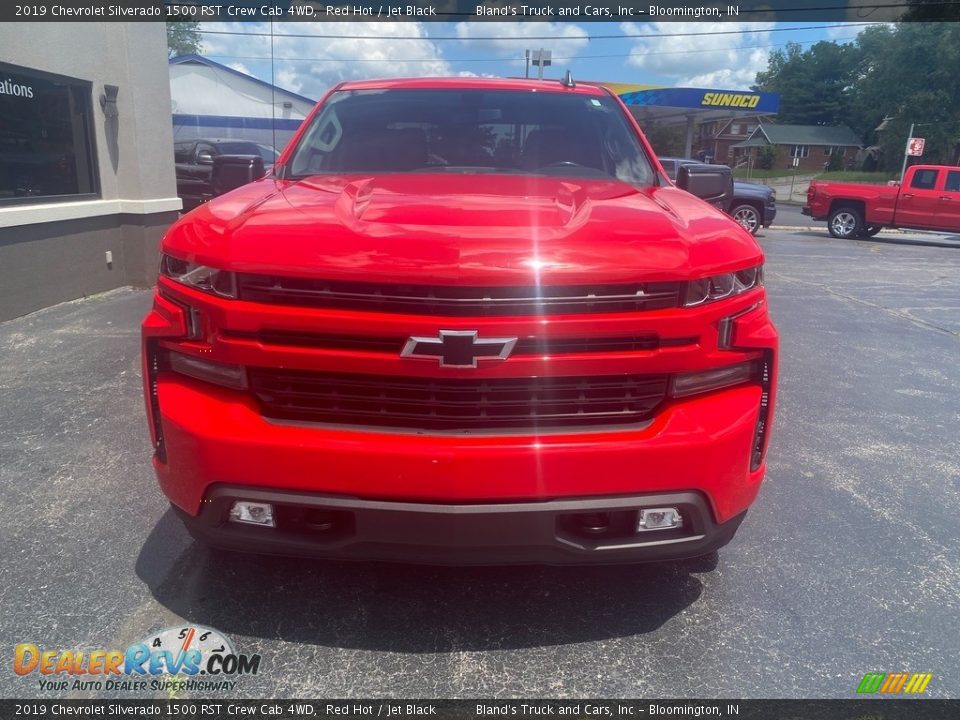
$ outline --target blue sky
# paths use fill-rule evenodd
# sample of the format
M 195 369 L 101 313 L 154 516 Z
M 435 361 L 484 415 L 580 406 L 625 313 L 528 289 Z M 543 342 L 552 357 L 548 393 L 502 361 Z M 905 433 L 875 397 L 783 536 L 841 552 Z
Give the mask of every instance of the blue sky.
M 576 78 L 657 85 L 747 89 L 758 71 L 766 68 L 769 53 L 791 41 L 807 46 L 819 40 L 851 41 L 863 26 L 836 23 L 825 29 L 802 29 L 827 23 L 670 22 L 660 23 L 418 23 L 414 22 L 342 23 L 275 23 L 271 39 L 269 23 L 203 23 L 203 55 L 269 82 L 272 74 L 278 86 L 317 99 L 328 87 L 342 80 L 383 77 L 457 75 L 523 76 L 525 48 L 552 50 L 555 65 L 547 70 L 547 77 L 559 77 L 570 67 Z M 710 33 L 681 37 L 676 33 Z M 271 71 L 271 41 L 275 60 Z M 655 37 L 629 37 L 638 33 Z M 219 31 L 247 34 L 215 34 Z M 735 30 L 737 34 L 715 34 Z

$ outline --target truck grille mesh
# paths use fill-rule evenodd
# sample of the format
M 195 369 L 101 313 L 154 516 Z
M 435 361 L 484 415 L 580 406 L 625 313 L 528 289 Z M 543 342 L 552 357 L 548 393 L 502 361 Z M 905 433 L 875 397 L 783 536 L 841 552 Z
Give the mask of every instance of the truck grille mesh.
M 619 375 L 583 378 L 575 377 L 505 378 L 477 380 L 404 378 L 321 373 L 253 368 L 248 371 L 251 389 L 260 402 L 263 414 L 271 418 L 320 422 L 344 425 L 386 427 L 422 430 L 459 431 L 509 428 L 533 431 L 546 428 L 638 423 L 648 419 L 667 394 L 668 375 Z
M 672 282 L 621 285 L 595 285 L 524 287 L 474 287 L 369 283 L 319 280 L 293 277 L 239 274 L 237 278 L 239 299 L 268 304 L 426 315 L 459 316 L 571 314 L 645 311 L 679 307 L 684 283 Z

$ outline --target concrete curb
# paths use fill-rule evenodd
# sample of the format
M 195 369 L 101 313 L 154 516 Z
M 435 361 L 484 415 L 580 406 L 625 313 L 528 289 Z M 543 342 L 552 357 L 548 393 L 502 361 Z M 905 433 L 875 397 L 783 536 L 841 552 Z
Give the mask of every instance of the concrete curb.
M 928 238 L 911 235 L 899 230 L 886 230 L 873 237 L 860 239 L 859 242 L 874 242 L 923 246 L 953 248 L 960 248 L 960 236 L 955 240 L 934 236 Z M 784 226 L 775 224 L 764 230 L 780 230 L 792 232 L 801 231 L 822 231 L 825 238 L 833 239 L 823 226 Z

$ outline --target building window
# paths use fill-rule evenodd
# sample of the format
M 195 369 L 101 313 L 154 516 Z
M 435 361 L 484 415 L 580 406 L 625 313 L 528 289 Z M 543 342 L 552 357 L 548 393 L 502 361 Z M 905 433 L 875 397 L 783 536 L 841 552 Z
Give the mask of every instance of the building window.
M 824 156 L 831 156 L 835 154 L 841 157 L 845 157 L 846 153 L 846 147 L 834 146 L 825 146 L 824 151 Z
M 90 82 L 54 75 L 16 66 L 0 63 L 0 205 L 94 198 L 99 196 L 98 178 L 93 137 L 92 87 Z
M 730 127 L 730 134 L 735 135 L 740 135 L 741 125 L 738 123 L 733 123 Z
M 791 158 L 807 158 L 809 155 L 809 146 L 805 145 L 796 145 L 792 147 L 791 154 Z

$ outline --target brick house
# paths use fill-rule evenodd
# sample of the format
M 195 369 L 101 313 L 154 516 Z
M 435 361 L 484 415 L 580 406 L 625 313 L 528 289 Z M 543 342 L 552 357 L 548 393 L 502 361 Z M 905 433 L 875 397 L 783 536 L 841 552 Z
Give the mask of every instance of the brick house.
M 753 159 L 756 168 L 759 149 L 769 146 L 777 146 L 778 152 L 773 169 L 791 169 L 794 157 L 798 159 L 798 169 L 809 171 L 823 171 L 835 153 L 840 155 L 842 169 L 853 168 L 862 144 L 860 139 L 848 126 L 836 126 L 761 124 L 753 132 L 747 140 L 731 145 L 736 160 Z
M 734 165 L 735 154 L 731 147 L 748 139 L 761 123 L 761 116 L 755 115 L 741 115 L 712 120 L 700 124 L 694 147 L 694 157 L 701 159 L 711 158 L 711 162 Z

